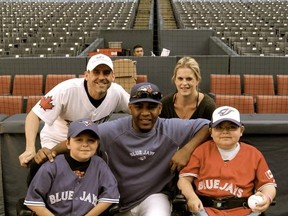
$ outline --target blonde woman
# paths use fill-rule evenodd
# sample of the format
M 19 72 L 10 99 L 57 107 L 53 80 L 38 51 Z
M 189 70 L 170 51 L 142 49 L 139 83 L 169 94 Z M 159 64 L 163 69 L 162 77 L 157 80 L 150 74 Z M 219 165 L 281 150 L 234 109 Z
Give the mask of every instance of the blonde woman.
M 190 57 L 183 57 L 176 64 L 172 78 L 172 82 L 176 85 L 176 92 L 165 97 L 161 101 L 163 105 L 162 111 L 160 117 L 165 118 L 174 118 L 189 119 L 204 118 L 210 120 L 212 116 L 213 111 L 216 109 L 216 105 L 213 99 L 206 94 L 200 92 L 198 87 L 201 80 L 201 75 L 199 65 L 195 59 Z

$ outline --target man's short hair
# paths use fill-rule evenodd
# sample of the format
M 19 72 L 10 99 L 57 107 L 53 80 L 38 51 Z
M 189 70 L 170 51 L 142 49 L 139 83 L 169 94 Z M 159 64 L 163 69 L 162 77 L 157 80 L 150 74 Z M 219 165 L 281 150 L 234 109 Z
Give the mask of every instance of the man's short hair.
M 138 48 L 142 48 L 144 47 L 138 44 L 133 47 L 133 51 Z

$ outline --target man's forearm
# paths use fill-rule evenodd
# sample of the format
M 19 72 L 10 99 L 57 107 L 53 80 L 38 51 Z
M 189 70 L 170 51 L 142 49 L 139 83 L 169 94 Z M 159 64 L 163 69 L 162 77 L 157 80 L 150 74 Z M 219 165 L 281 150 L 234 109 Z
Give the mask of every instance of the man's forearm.
M 50 150 L 54 151 L 58 156 L 58 154 L 62 154 L 68 152 L 68 150 L 66 144 L 67 141 L 63 141 L 61 142 L 55 146 Z
M 208 126 L 203 126 L 205 127 L 201 128 L 189 142 L 175 153 L 171 159 L 170 166 L 171 164 L 171 171 L 180 170 L 185 166 L 186 166 L 189 160 L 192 153 L 196 147 L 207 140 L 208 140 L 209 136 L 209 131 Z
M 51 162 L 53 162 L 56 155 L 61 154 L 62 154 L 68 151 L 67 147 L 66 146 L 66 141 L 62 141 L 51 149 L 49 149 L 45 147 L 41 148 L 37 153 L 34 158 L 34 159 L 37 164 L 41 164 L 48 160 Z
M 39 128 L 40 124 L 40 120 L 38 116 L 31 111 L 27 116 L 25 122 L 25 130 L 26 146 L 26 150 L 31 150 L 35 151 L 35 143 Z

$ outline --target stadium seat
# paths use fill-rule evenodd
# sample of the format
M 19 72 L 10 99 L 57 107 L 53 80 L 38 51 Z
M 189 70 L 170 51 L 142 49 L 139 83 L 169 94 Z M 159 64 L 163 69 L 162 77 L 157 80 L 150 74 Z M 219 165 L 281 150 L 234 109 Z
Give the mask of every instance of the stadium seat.
M 0 114 L 13 115 L 18 113 L 22 113 L 23 103 L 23 97 L 21 96 L 15 96 L 9 95 L 11 96 L 0 96 Z
M 241 95 L 241 82 L 240 75 L 236 75 L 220 74 L 210 74 L 210 94 L 216 94 L 235 95 Z
M 76 78 L 76 74 L 47 74 L 46 79 L 45 85 L 45 89 L 44 93 L 46 94 L 48 92 L 59 83 L 66 80 L 74 78 Z
M 244 81 L 244 95 L 251 95 L 255 98 L 256 95 L 275 95 L 275 93 L 273 75 L 257 75 L 245 74 L 243 75 Z
M 42 97 L 41 95 L 35 95 L 31 96 L 28 96 L 27 100 L 26 109 L 26 113 L 29 113 L 31 110 L 35 105 Z
M 215 97 L 215 102 L 217 107 L 224 106 L 226 105 L 231 106 L 237 108 L 240 112 L 241 113 L 245 114 L 250 113 L 255 113 L 254 108 L 254 101 L 252 96 L 238 95 L 223 95 L 217 94 Z
M 11 94 L 10 90 L 11 86 L 11 77 L 13 76 L 9 75 L 0 75 L 0 95 L 9 95 Z
M 257 113 L 288 113 L 288 95 L 257 95 L 256 97 Z
M 42 95 L 43 93 L 43 75 L 15 75 L 14 78 L 13 82 L 13 86 L 12 95 L 30 96 L 31 95 Z
M 246 55 L 244 54 L 249 53 L 255 55 L 260 55 L 260 50 L 255 47 L 251 45 L 246 45 L 248 46 L 244 45 L 246 46 L 239 46 L 237 49 L 238 54 L 242 55 Z
M 276 75 L 277 83 L 277 94 L 280 95 L 288 95 L 288 75 Z

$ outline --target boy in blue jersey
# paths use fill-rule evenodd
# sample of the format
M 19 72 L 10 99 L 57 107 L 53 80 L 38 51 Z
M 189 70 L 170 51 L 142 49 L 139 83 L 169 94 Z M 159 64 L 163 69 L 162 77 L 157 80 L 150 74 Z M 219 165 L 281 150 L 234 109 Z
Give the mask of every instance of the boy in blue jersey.
M 24 203 L 26 205 L 38 215 L 84 215 L 88 216 L 98 215 L 105 211 L 111 204 L 119 202 L 119 192 L 117 188 L 117 183 L 115 178 L 108 166 L 100 157 L 95 155 L 96 151 L 99 146 L 98 126 L 90 120 L 79 120 L 71 123 L 68 129 L 68 138 L 66 143 L 69 153 L 57 156 L 54 163 L 46 163 L 42 165 L 33 179 L 29 187 Z

